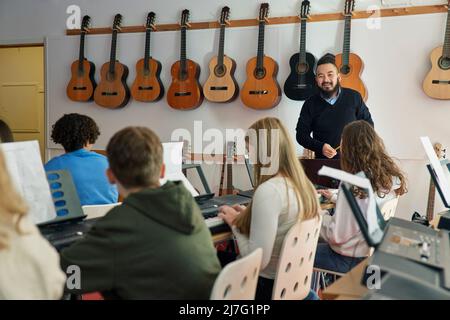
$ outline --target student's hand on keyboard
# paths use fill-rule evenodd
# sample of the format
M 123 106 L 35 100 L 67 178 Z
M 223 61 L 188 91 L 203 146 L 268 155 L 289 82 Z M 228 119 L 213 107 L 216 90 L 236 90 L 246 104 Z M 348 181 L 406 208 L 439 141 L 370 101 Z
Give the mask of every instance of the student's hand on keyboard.
M 330 200 L 332 198 L 333 194 L 334 193 L 330 190 L 326 189 L 319 189 L 321 190 L 317 190 L 317 192 L 327 199 Z
M 243 212 L 246 208 L 246 206 L 237 204 L 238 205 L 234 205 L 231 207 L 239 213 Z
M 226 205 L 220 207 L 218 217 L 223 219 L 229 226 L 232 226 L 234 223 L 234 221 L 237 216 L 240 212 L 235 209 L 236 206 L 232 207 Z

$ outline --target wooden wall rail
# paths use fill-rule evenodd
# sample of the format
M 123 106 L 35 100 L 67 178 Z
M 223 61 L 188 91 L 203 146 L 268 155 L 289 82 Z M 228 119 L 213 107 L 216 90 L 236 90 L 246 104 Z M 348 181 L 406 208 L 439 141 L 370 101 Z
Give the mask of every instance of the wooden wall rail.
M 380 17 L 388 17 L 438 13 L 447 12 L 447 5 L 430 5 L 428 6 L 416 6 L 397 8 L 380 9 L 379 14 Z M 328 13 L 326 14 L 318 14 L 310 16 L 309 22 L 314 22 L 340 20 L 344 19 L 342 13 Z M 269 18 L 268 23 L 273 25 L 278 24 L 284 24 L 297 23 L 300 21 L 298 16 L 288 16 L 284 17 L 273 17 Z M 257 26 L 258 22 L 257 19 L 243 19 L 241 20 L 231 20 L 229 27 L 238 27 Z M 215 21 L 210 22 L 193 22 L 190 29 L 206 29 L 217 28 L 219 27 L 219 23 Z M 145 32 L 145 27 L 143 26 L 125 26 L 121 28 L 121 33 L 134 33 Z M 180 28 L 179 24 L 161 24 L 156 26 L 156 31 L 172 31 L 179 30 Z M 370 10 L 368 11 L 355 11 L 353 17 L 355 19 L 365 19 L 375 15 L 375 10 Z M 90 34 L 108 34 L 112 31 L 111 27 L 106 27 L 104 28 L 91 28 L 89 31 Z M 73 29 L 71 30 L 66 30 L 66 35 L 80 35 L 80 29 Z

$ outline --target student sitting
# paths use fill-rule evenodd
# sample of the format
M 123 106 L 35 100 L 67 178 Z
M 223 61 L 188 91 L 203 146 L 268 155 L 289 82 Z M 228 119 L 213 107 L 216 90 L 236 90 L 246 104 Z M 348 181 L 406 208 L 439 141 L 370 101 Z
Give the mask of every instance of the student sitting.
M 407 192 L 406 185 L 406 180 L 402 172 L 386 152 L 383 141 L 377 134 L 371 125 L 364 121 L 356 121 L 347 125 L 343 131 L 341 145 L 341 169 L 354 175 L 363 172 L 370 181 L 379 207 L 388 201 Z M 315 267 L 342 273 L 346 273 L 362 260 L 369 255 L 370 250 L 362 234 L 344 195 L 327 190 L 318 190 L 322 195 L 336 203 L 336 209 L 333 216 L 325 215 L 322 222 L 321 237 L 327 243 L 319 243 L 315 259 Z M 369 198 L 361 190 L 355 189 L 353 191 L 361 208 L 367 208 Z
M 15 191 L 6 168 L 5 160 L 2 152 L 0 152 L 0 300 L 8 299 L 61 299 L 65 282 L 65 276 L 59 265 L 59 257 L 56 251 L 42 236 L 27 214 L 27 207 L 23 200 Z
M 254 146 L 250 140 L 250 155 L 260 155 L 260 151 L 264 149 L 264 144 L 271 142 L 273 147 L 269 164 L 265 165 L 260 156 L 258 156 L 254 168 L 254 174 L 256 181 L 256 188 L 251 204 L 246 208 L 238 206 L 231 207 L 227 206 L 220 207 L 221 217 L 230 225 L 238 243 L 240 254 L 244 256 L 259 248 L 263 248 L 263 255 L 260 275 L 255 299 L 271 300 L 278 262 L 283 241 L 287 233 L 294 224 L 300 220 L 314 219 L 318 218 L 320 207 L 314 186 L 307 178 L 296 156 L 295 148 L 287 130 L 277 118 L 264 118 L 253 124 L 250 128 L 259 138 Z M 319 299 L 312 290 L 307 299 Z M 259 135 L 265 133 L 264 138 Z
M 7 123 L 0 119 L 0 143 L 14 142 L 13 135 L 11 130 Z
M 107 179 L 106 174 L 108 163 L 106 157 L 97 153 L 90 151 L 94 144 L 100 134 L 99 129 L 94 120 L 87 116 L 78 114 L 66 114 L 54 124 L 51 137 L 54 142 L 63 146 L 66 153 L 50 160 L 45 166 L 46 171 L 67 169 L 71 174 L 81 203 L 81 205 L 90 205 L 116 203 L 118 200 L 118 192 L 116 186 L 110 184 Z
M 163 151 L 162 145 L 156 134 L 149 129 L 141 127 L 128 127 L 114 134 L 107 147 L 107 153 L 110 165 L 108 176 L 111 182 L 117 183 L 120 193 L 124 198 L 123 204 L 116 207 L 98 221 L 86 237 L 62 252 L 62 266 L 77 265 L 81 268 L 81 289 L 71 291 L 77 293 L 100 291 L 105 298 L 140 299 L 208 299 L 215 280 L 220 270 L 220 266 L 209 230 L 195 201 L 182 182 L 168 182 L 161 187 L 158 179 L 164 176 Z

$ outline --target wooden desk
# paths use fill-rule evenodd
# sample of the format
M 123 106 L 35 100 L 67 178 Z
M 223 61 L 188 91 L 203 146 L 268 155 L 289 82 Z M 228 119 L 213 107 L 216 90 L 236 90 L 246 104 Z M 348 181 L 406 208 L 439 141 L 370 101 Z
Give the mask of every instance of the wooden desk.
M 361 281 L 363 273 L 368 263 L 368 257 L 354 268 L 323 291 L 322 294 L 323 299 L 327 300 L 338 299 L 336 300 L 356 299 L 360 299 L 368 292 L 368 288 L 362 285 Z

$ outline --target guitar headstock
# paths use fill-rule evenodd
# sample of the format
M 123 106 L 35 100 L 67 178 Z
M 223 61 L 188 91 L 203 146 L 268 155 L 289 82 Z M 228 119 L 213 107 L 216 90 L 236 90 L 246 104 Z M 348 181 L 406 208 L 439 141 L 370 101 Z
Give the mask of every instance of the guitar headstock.
M 226 162 L 233 162 L 236 156 L 236 141 L 228 141 L 226 145 Z
M 442 144 L 438 143 L 435 143 L 433 147 L 434 147 L 434 150 L 439 160 L 445 159 L 446 157 L 446 149 L 443 148 Z
M 81 32 L 86 33 L 89 31 L 91 20 L 90 16 L 86 15 L 84 15 L 82 20 L 81 27 Z
M 155 28 L 155 24 L 154 26 L 155 20 L 155 14 L 154 12 L 150 12 L 149 14 L 148 12 L 146 23 L 146 28 L 147 30 L 150 29 L 154 30 Z
M 268 17 L 269 13 L 269 4 L 267 3 L 262 3 L 260 7 L 259 16 L 258 20 L 260 21 L 258 22 L 265 22 Z
M 116 14 L 114 18 L 113 26 L 113 30 L 116 31 L 120 31 L 121 29 L 122 19 L 122 15 L 120 14 Z
M 182 12 L 180 24 L 182 28 L 183 27 L 185 28 L 189 27 L 189 21 L 190 13 L 188 9 L 184 9 Z
M 226 6 L 222 8 L 221 14 L 219 22 L 221 26 L 228 24 L 229 20 L 230 12 L 230 8 Z
M 304 0 L 301 5 L 300 15 L 300 19 L 303 20 L 307 20 L 310 14 L 310 7 L 311 9 L 310 1 L 308 0 Z
M 355 0 L 346 0 L 345 3 L 344 16 L 352 16 L 355 8 Z

